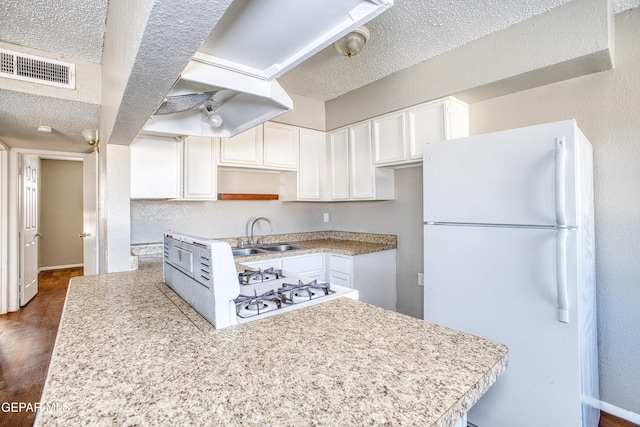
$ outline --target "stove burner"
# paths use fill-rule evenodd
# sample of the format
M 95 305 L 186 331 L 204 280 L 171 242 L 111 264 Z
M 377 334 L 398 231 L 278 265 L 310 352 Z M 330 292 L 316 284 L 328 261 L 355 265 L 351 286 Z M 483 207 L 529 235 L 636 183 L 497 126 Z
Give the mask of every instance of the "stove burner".
M 282 270 L 276 269 L 271 267 L 264 269 L 251 269 L 238 273 L 238 277 L 240 285 L 247 285 L 265 282 L 280 279 L 286 277 L 282 274 Z
M 271 290 L 258 296 L 256 291 L 254 291 L 254 295 L 239 295 L 234 301 L 236 305 L 236 311 L 237 315 L 244 318 L 258 315 L 263 313 L 281 308 L 281 302 L 279 296 L 272 290 Z
M 277 290 L 278 295 L 284 304 L 295 304 L 324 296 L 334 292 L 335 291 L 330 290 L 330 285 L 327 283 L 322 283 L 318 284 L 317 280 L 314 280 L 306 284 L 301 281 L 296 285 L 293 284 L 283 283 L 281 288 Z

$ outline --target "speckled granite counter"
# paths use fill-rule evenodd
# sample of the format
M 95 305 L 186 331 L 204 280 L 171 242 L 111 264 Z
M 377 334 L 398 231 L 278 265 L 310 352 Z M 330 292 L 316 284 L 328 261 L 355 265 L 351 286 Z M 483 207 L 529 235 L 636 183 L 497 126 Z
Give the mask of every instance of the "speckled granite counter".
M 506 368 L 508 351 L 503 345 L 437 326 L 400 314 L 344 298 L 221 330 L 216 330 L 162 283 L 160 262 L 141 262 L 139 271 L 73 278 L 71 282 L 42 399 L 43 404 L 53 405 L 59 410 L 41 412 L 36 421 L 37 426 L 188 425 L 395 425 L 450 426 L 471 407 Z
M 265 253 L 236 257 L 239 263 L 278 258 L 285 256 L 294 256 L 322 252 L 353 256 L 360 255 L 397 248 L 397 236 L 388 234 L 362 233 L 335 231 L 322 231 L 320 232 L 311 232 L 267 235 L 260 237 L 265 244 L 294 243 L 305 247 L 304 249 L 294 250 L 285 252 Z M 163 243 L 152 243 L 146 244 L 132 245 L 132 255 L 141 257 L 162 254 Z M 238 238 L 220 238 L 219 240 L 225 241 L 233 247 L 237 246 Z

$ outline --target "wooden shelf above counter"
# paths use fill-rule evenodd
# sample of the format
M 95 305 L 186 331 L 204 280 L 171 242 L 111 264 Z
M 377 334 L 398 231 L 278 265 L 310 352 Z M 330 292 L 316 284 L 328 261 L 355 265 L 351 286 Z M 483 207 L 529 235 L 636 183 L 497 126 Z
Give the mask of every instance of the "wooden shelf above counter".
M 280 195 L 276 194 L 247 194 L 241 193 L 218 193 L 218 201 L 227 200 L 278 200 Z

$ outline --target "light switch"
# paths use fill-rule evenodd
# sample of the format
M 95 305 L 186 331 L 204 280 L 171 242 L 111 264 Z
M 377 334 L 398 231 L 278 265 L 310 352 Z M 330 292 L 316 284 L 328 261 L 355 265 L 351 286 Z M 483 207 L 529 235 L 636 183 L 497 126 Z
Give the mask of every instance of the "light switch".
M 328 213 L 324 213 L 323 216 L 323 220 L 326 224 L 327 223 L 330 221 L 330 214 Z

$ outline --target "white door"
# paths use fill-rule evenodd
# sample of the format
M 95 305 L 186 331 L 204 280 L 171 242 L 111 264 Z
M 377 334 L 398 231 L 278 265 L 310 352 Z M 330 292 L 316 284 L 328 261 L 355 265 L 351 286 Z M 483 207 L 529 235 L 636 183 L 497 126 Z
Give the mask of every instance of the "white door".
M 575 121 L 561 122 L 425 144 L 423 169 L 424 175 L 424 221 L 440 222 L 542 225 L 556 225 L 556 195 L 561 194 L 556 188 L 556 172 L 563 170 L 557 163 L 562 157 L 557 154 L 559 145 L 564 146 L 564 167 L 565 184 L 562 188 L 565 195 L 567 225 L 576 225 L 576 182 Z
M 98 273 L 97 253 L 97 154 L 95 151 L 85 155 L 83 162 L 83 232 L 80 236 L 83 240 L 83 253 L 84 275 L 92 275 Z
M 568 241 L 568 287 L 570 322 L 562 323 L 556 320 L 557 301 L 555 263 L 556 229 L 505 228 L 473 226 L 426 225 L 424 239 L 425 276 L 424 299 L 424 320 L 503 343 L 509 348 L 509 365 L 506 371 L 469 412 L 469 421 L 479 426 L 580 426 L 581 402 L 579 350 L 578 301 L 576 285 L 576 233 L 570 233 Z
M 40 236 L 38 232 L 38 214 L 39 158 L 33 155 L 21 155 L 21 205 L 20 228 L 20 305 L 23 306 L 29 302 L 38 292 L 38 239 Z

